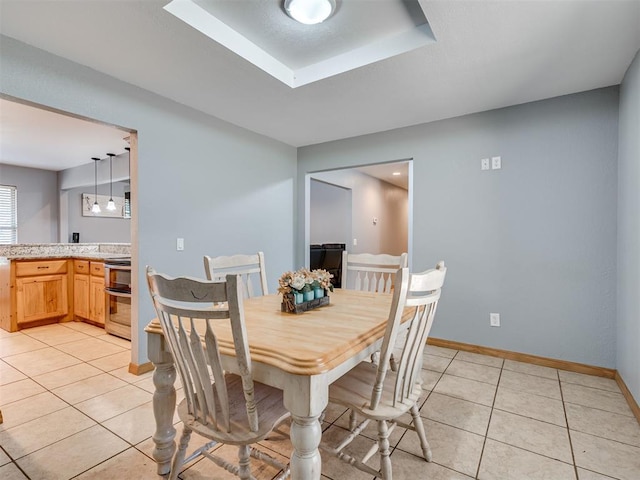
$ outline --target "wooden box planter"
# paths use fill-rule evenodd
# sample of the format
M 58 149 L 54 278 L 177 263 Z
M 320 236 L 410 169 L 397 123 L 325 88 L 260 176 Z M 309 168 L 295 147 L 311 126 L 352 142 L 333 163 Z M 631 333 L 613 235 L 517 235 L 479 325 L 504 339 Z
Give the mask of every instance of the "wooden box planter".
M 325 296 L 308 301 L 296 304 L 294 299 L 294 295 L 290 293 L 283 295 L 283 300 L 281 304 L 281 311 L 289 313 L 300 314 L 313 309 L 327 305 L 330 303 L 329 297 L 325 290 Z

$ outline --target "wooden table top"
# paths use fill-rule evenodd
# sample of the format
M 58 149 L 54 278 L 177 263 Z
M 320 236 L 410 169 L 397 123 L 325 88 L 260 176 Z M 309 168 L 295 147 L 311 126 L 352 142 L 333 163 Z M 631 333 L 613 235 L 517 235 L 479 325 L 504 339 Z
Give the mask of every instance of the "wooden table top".
M 330 304 L 301 314 L 281 313 L 281 295 L 271 295 L 251 298 L 244 301 L 245 321 L 252 360 L 277 367 L 289 373 L 303 375 L 314 375 L 327 372 L 383 337 L 393 295 L 337 289 L 330 294 Z M 214 329 L 218 337 L 221 354 L 234 355 L 231 330 L 227 320 L 215 324 Z M 162 333 L 159 322 L 155 319 L 144 329 L 149 333 Z

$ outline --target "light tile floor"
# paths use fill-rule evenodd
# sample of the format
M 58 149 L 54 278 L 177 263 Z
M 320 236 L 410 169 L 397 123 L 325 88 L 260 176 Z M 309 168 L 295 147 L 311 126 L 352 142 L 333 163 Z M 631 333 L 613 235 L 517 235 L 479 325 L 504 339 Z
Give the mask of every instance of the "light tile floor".
M 420 408 L 433 452 L 433 463 L 423 461 L 416 435 L 397 428 L 391 435 L 393 473 L 395 479 L 500 479 L 601 480 L 605 479 L 640 480 L 640 427 L 614 381 L 470 353 L 428 346 L 425 354 L 423 375 L 425 389 Z M 124 479 L 155 479 L 155 464 L 152 458 L 154 422 L 151 403 L 153 388 L 151 373 L 136 377 L 128 373 L 130 343 L 84 323 L 68 323 L 30 329 L 11 334 L 0 330 L 0 405 L 5 421 L 0 426 L 0 478 L 4 480 Z M 325 415 L 323 441 L 336 442 L 347 433 L 348 415 L 342 410 L 330 407 Z M 368 479 L 372 478 L 326 455 L 321 466 L 324 480 Z M 189 464 L 180 475 L 180 479 L 234 478 L 205 459 Z M 286 461 L 291 452 L 287 425 L 259 447 Z M 349 448 L 358 454 L 367 451 L 375 436 L 375 428 L 370 427 Z M 260 480 L 271 479 L 279 472 L 256 463 L 253 474 Z M 233 447 L 221 446 L 218 453 L 232 460 L 236 454 Z

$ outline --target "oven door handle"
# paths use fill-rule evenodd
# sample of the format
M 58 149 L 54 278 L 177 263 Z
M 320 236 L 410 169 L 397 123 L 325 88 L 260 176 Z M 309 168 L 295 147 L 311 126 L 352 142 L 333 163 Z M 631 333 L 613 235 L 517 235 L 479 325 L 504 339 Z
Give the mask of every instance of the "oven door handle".
M 131 297 L 131 293 L 127 293 L 114 290 L 107 288 L 105 288 L 104 292 L 110 295 L 118 297 L 124 297 L 129 298 Z
M 131 271 L 131 266 L 121 265 L 105 264 L 104 266 L 105 270 L 116 270 L 127 271 Z

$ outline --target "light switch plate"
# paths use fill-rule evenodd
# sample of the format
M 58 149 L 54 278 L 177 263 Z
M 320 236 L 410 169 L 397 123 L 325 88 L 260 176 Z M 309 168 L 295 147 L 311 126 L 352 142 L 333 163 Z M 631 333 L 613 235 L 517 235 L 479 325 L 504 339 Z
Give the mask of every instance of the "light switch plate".
M 489 158 L 484 158 L 482 159 L 481 160 L 481 170 L 488 170 L 490 169 L 490 165 Z
M 176 247 L 178 251 L 183 251 L 184 249 L 184 238 L 177 238 L 177 240 Z

